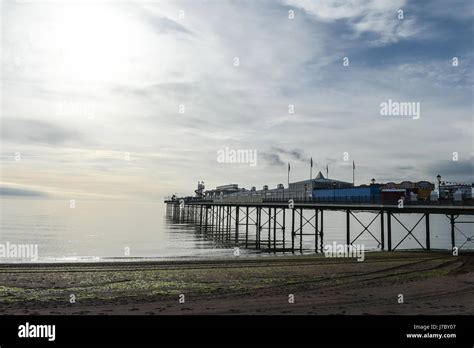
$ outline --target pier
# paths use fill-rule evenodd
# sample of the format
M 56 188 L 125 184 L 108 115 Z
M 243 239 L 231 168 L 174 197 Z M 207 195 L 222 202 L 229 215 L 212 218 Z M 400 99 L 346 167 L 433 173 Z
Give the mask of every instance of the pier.
M 198 232 L 215 241 L 223 243 L 228 246 L 241 247 L 275 253 L 280 252 L 284 253 L 309 252 L 320 253 L 324 251 L 324 241 L 328 232 L 325 223 L 325 212 L 336 210 L 345 221 L 346 246 L 354 245 L 362 235 L 367 235 L 375 241 L 379 250 L 392 251 L 401 249 L 401 244 L 410 236 L 422 250 L 431 250 L 431 233 L 430 217 L 434 215 L 444 216 L 449 222 L 449 231 L 452 250 L 468 249 L 474 241 L 473 231 L 474 215 L 474 206 L 450 205 L 404 205 L 401 209 L 398 205 L 372 204 L 298 202 L 222 202 L 216 201 L 175 199 L 165 201 L 167 208 L 167 217 L 174 222 L 195 224 Z M 392 232 L 395 225 L 402 227 L 403 234 L 400 240 L 394 243 Z M 374 215 L 369 223 L 365 223 L 357 216 L 363 212 Z M 410 225 L 402 218 L 408 214 L 416 216 L 416 223 Z M 424 238 L 417 238 L 413 233 L 422 229 Z M 309 249 L 304 240 L 310 240 L 313 246 Z M 357 229 L 350 229 L 353 221 L 357 222 Z

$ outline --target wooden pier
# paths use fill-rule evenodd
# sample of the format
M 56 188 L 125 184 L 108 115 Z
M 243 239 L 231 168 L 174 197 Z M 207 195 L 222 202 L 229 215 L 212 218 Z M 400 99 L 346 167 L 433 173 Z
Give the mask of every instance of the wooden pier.
M 177 199 L 164 201 L 167 205 L 167 216 L 172 222 L 196 224 L 199 233 L 203 233 L 206 237 L 229 246 L 249 248 L 270 252 L 323 252 L 325 232 L 324 211 L 342 211 L 346 227 L 346 245 L 354 245 L 363 234 L 369 234 L 377 244 L 377 250 L 395 251 L 408 237 L 412 237 L 423 250 L 431 250 L 430 215 L 443 215 L 449 220 L 450 230 L 451 248 L 459 250 L 474 242 L 472 221 L 460 221 L 459 216 L 474 216 L 474 206 L 414 205 L 405 205 L 402 209 L 395 205 L 369 204 L 350 204 L 302 202 L 273 202 L 255 203 L 206 201 Z M 400 225 L 405 233 L 397 244 L 392 244 L 392 229 L 395 224 Z M 407 227 L 398 214 L 417 214 L 417 221 L 412 227 Z M 363 212 L 373 213 L 373 219 L 366 225 L 357 215 Z M 420 240 L 412 233 L 416 230 L 424 229 L 424 240 Z M 361 230 L 351 231 L 351 221 L 357 221 Z M 311 239 L 313 248 L 304 247 L 305 238 Z M 467 231 L 462 231 L 461 226 L 469 226 Z

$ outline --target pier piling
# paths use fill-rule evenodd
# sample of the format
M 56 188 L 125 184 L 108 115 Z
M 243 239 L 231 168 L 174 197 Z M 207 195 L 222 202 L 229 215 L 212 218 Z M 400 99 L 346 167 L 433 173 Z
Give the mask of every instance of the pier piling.
M 396 206 L 344 204 L 331 203 L 321 204 L 310 202 L 295 203 L 295 206 L 288 207 L 287 202 L 259 202 L 247 203 L 227 202 L 185 201 L 181 200 L 167 201 L 166 216 L 178 223 L 196 224 L 196 230 L 207 238 L 211 238 L 226 246 L 243 246 L 267 252 L 290 252 L 294 254 L 296 247 L 301 254 L 310 251 L 315 253 L 324 252 L 324 212 L 328 210 L 343 212 L 346 216 L 346 242 L 347 246 L 353 245 L 363 233 L 368 233 L 377 243 L 377 249 L 391 251 L 396 250 L 407 238 L 412 237 L 423 250 L 431 250 L 431 215 L 435 214 L 447 216 L 450 222 L 451 249 L 456 247 L 456 230 L 467 240 L 459 245 L 459 249 L 473 241 L 472 236 L 464 233 L 457 225 L 474 222 L 458 219 L 460 215 L 474 215 L 474 207 L 438 206 L 421 206 L 405 207 L 401 209 Z M 406 232 L 398 242 L 398 236 L 400 232 L 396 232 L 397 244 L 392 248 L 392 217 L 397 223 L 397 228 L 402 227 Z M 406 214 L 421 214 L 416 224 L 410 228 L 406 227 L 406 222 L 401 217 Z M 425 219 L 425 243 L 420 242 L 419 238 L 414 232 L 416 227 Z M 374 213 L 374 217 L 368 224 L 356 216 L 360 212 Z M 354 227 L 351 221 L 357 221 L 363 228 L 361 232 L 356 235 L 352 236 Z M 313 244 L 304 243 L 307 235 L 315 240 Z M 287 248 L 287 238 L 291 238 L 291 247 Z M 290 226 L 291 234 L 287 234 L 287 222 Z M 291 222 L 287 221 L 287 209 L 290 215 Z M 380 225 L 374 222 L 380 216 Z M 300 238 L 296 246 L 296 238 Z M 262 240 L 262 230 L 265 236 Z M 245 230 L 245 243 L 243 234 Z

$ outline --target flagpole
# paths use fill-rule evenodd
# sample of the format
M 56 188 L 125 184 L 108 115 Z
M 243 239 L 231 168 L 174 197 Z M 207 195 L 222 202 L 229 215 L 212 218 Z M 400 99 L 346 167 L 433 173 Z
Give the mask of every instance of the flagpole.
M 328 172 L 328 163 L 326 167 L 326 172 L 327 174 L 326 179 L 330 178 L 329 177 Z
M 355 163 L 353 160 L 353 186 L 355 186 Z
M 310 169 L 310 180 L 312 180 L 312 175 L 313 161 L 311 156 Z
M 290 175 L 290 163 L 288 163 L 288 187 L 289 189 Z

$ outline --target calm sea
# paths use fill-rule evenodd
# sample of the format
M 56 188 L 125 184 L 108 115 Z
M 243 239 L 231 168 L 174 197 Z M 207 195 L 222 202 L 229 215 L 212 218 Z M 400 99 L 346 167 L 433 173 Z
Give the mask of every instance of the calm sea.
M 234 251 L 232 247 L 219 244 L 197 232 L 197 226 L 185 223 L 173 223 L 166 218 L 166 205 L 160 202 L 152 203 L 109 202 L 77 201 L 75 208 L 69 208 L 69 201 L 34 199 L 0 198 L 0 244 L 38 244 L 38 262 L 109 261 L 147 259 L 219 258 L 234 257 Z M 325 244 L 334 242 L 345 243 L 345 212 L 325 212 L 324 218 L 325 232 Z M 444 216 L 431 216 L 431 247 L 450 249 L 450 229 L 449 220 Z M 466 239 L 461 233 L 472 237 L 474 224 L 460 224 L 456 236 L 461 243 Z M 392 245 L 396 245 L 404 235 L 404 228 L 392 219 L 393 239 Z M 365 232 L 356 242 L 365 245 L 366 249 L 376 248 L 377 244 L 369 233 Z M 398 217 L 410 230 L 418 220 L 420 215 L 402 216 Z M 413 233 L 424 246 L 425 224 L 423 219 Z M 364 229 L 356 220 L 352 218 L 351 227 L 353 238 Z M 409 249 L 419 247 L 414 238 L 410 236 L 400 246 Z M 358 213 L 357 217 L 366 225 L 376 215 L 368 213 Z M 240 248 L 241 256 L 256 255 L 267 255 L 269 254 Z M 379 238 L 380 232 L 380 223 L 378 218 L 369 229 Z M 13 258 L 0 258 L 0 262 L 19 262 L 28 260 Z M 309 237 L 304 246 L 311 248 L 314 243 Z M 467 243 L 464 247 L 472 248 L 473 243 Z

